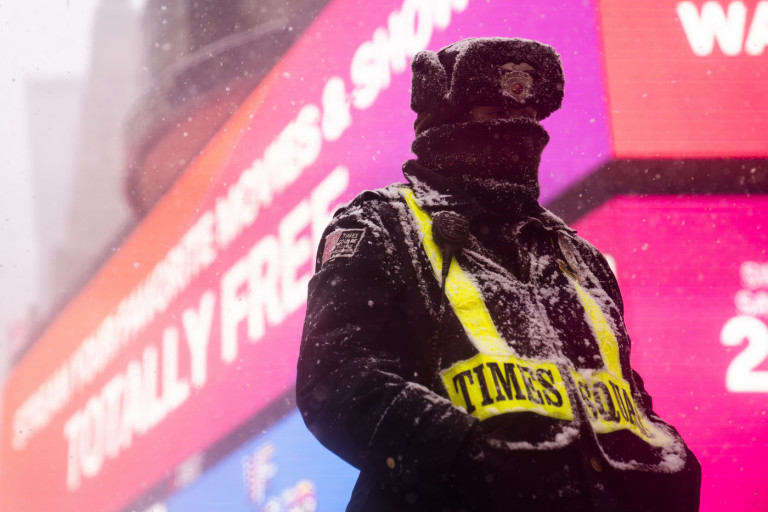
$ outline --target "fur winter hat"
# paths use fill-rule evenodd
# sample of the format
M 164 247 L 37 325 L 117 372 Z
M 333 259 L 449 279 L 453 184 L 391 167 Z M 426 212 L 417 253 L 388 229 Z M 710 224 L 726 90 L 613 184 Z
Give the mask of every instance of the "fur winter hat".
M 560 108 L 564 93 L 564 77 L 559 56 L 551 46 L 531 40 L 515 38 L 468 38 L 450 45 L 437 52 L 423 51 L 416 54 L 412 62 L 412 85 L 411 108 L 419 115 L 415 124 L 417 133 L 432 126 L 465 120 L 461 119 L 473 106 L 488 105 L 515 108 L 530 106 L 537 111 L 541 120 Z

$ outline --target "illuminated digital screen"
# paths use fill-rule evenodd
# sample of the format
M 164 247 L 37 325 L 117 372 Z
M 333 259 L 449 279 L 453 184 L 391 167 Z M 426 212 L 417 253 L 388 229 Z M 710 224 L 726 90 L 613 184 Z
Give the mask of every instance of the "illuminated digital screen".
M 765 64 L 768 41 L 768 3 L 763 0 L 680 1 L 676 0 L 600 0 L 599 15 L 605 55 L 606 83 L 615 156 L 622 158 L 768 156 L 768 96 L 765 85 Z
M 768 388 L 768 197 L 721 196 L 701 197 L 656 196 L 619 196 L 606 203 L 575 224 L 580 234 L 613 260 L 625 304 L 625 318 L 632 341 L 632 363 L 644 379 L 647 390 L 653 395 L 655 412 L 678 428 L 703 465 L 702 511 L 719 510 L 759 511 L 768 509 L 768 496 L 763 491 L 768 478 L 768 423 L 766 403 Z
M 617 141 L 634 140 L 622 123 L 621 94 L 635 95 L 612 52 L 606 52 L 610 117 L 605 104 L 606 88 L 599 25 L 606 31 L 603 42 L 610 47 L 627 43 L 613 40 L 623 16 L 644 26 L 634 12 L 615 10 L 623 4 L 604 2 L 602 18 L 592 3 L 550 0 L 514 6 L 502 1 L 449 0 L 393 1 L 333 0 L 112 257 L 42 335 L 4 383 L 0 456 L 0 483 L 0 510 L 120 510 L 192 455 L 203 451 L 257 414 L 293 387 L 308 281 L 318 240 L 334 209 L 363 190 L 402 181 L 401 164 L 409 158 L 415 114 L 409 110 L 410 59 L 418 50 L 437 48 L 470 36 L 528 37 L 553 45 L 561 55 L 567 81 L 563 108 L 543 122 L 552 139 L 543 156 L 540 175 L 544 203 L 586 177 L 617 154 L 652 154 Z M 746 146 L 733 145 L 723 155 L 756 153 L 749 130 L 762 126 L 762 102 L 750 99 L 751 73 L 731 75 L 732 80 L 743 80 L 755 113 L 747 121 Z M 659 338 L 677 325 L 662 317 L 645 339 Z M 664 129 L 686 155 L 688 134 Z M 662 381 L 669 367 L 650 367 L 649 382 Z M 651 355 L 640 341 L 636 362 L 647 365 Z M 697 378 L 706 380 L 717 367 L 705 366 Z M 682 303 L 707 295 L 697 288 L 697 297 L 676 296 Z M 669 154 L 665 140 L 658 141 L 659 154 Z M 700 410 L 716 416 L 720 411 L 703 405 Z M 646 294 L 656 293 L 649 274 Z M 718 349 L 738 352 L 738 347 L 718 345 Z M 748 7 L 749 19 L 762 19 Z M 662 386 L 660 408 L 666 403 Z
M 544 196 L 555 194 L 608 158 L 594 11 L 560 2 L 542 2 L 508 14 L 504 3 L 449 0 L 378 2 L 339 0 L 331 2 L 143 222 L 14 369 L 4 386 L 2 466 L 15 468 L 1 477 L 2 509 L 41 510 L 58 508 L 114 510 L 134 500 L 148 482 L 162 481 L 170 470 L 236 428 L 293 386 L 308 281 L 319 236 L 336 206 L 363 190 L 402 180 L 400 168 L 409 155 L 414 115 L 409 109 L 409 60 L 419 49 L 438 48 L 466 36 L 497 35 L 537 37 L 561 49 L 566 72 L 582 77 L 568 84 L 568 105 L 546 122 L 552 136 L 541 177 Z M 45 479 L 29 478 L 45 466 Z
M 344 510 L 349 499 L 358 471 L 347 464 L 317 443 L 304 425 L 298 412 L 294 412 L 274 425 L 263 434 L 246 443 L 209 469 L 205 474 L 152 509 L 167 512 L 209 512 L 213 510 L 225 510 L 229 512 L 250 512 L 257 510 L 272 512 L 300 511 L 304 512 Z

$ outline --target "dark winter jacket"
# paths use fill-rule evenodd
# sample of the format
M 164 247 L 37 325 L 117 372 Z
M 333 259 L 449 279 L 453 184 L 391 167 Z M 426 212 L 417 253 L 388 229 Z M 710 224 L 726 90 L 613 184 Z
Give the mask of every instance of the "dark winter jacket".
M 309 284 L 309 300 L 298 367 L 297 401 L 308 428 L 325 446 L 362 471 L 347 510 L 374 511 L 689 511 L 698 509 L 700 466 L 677 433 L 653 413 L 651 400 L 629 363 L 630 342 L 623 321 L 622 301 L 614 276 L 601 254 L 551 213 L 534 203 L 504 212 L 489 211 L 436 174 L 412 161 L 404 169 L 410 183 L 363 193 L 336 214 L 319 247 L 315 275 Z M 432 218 L 441 211 L 453 211 L 470 220 L 468 241 L 454 259 L 480 291 L 493 323 L 515 357 L 478 359 L 478 347 L 441 291 L 440 282 L 421 243 L 423 234 L 405 200 L 403 188 L 412 190 L 419 207 Z M 592 298 L 618 346 L 618 385 L 588 376 L 605 370 L 606 359 L 578 286 Z M 570 415 L 540 412 L 544 405 Z M 438 364 L 442 380 L 432 369 Z

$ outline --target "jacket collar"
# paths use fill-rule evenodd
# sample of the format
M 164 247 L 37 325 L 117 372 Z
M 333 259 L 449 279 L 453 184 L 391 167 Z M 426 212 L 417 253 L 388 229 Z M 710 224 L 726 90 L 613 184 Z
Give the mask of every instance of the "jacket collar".
M 470 219 L 485 213 L 496 214 L 482 206 L 477 200 L 468 194 L 454 182 L 441 174 L 420 164 L 417 160 L 408 160 L 403 166 L 403 173 L 413 190 L 420 207 L 431 214 L 449 209 Z M 557 216 L 537 203 L 530 203 L 521 211 L 519 221 L 531 219 L 536 219 L 549 230 L 562 231 L 570 235 L 577 233 Z
M 411 186 L 421 207 L 429 213 L 445 210 L 454 210 L 458 213 L 474 216 L 480 213 L 482 209 L 475 199 L 470 196 L 456 184 L 441 174 L 422 165 L 417 160 L 409 160 L 403 166 L 403 174 Z

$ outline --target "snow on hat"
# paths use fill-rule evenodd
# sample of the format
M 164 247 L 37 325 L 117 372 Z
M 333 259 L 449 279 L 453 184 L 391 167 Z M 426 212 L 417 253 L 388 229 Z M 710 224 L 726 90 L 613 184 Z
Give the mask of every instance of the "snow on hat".
M 542 120 L 561 107 L 564 91 L 564 77 L 559 56 L 551 46 L 536 41 L 516 38 L 468 38 L 445 47 L 438 52 L 422 51 L 417 53 L 412 62 L 412 84 L 411 107 L 419 116 L 416 123 L 417 131 L 423 131 L 425 120 L 430 126 L 458 121 L 454 118 L 459 112 L 464 113 L 472 107 L 482 105 L 502 106 L 506 108 L 518 108 L 529 105 L 536 110 Z

